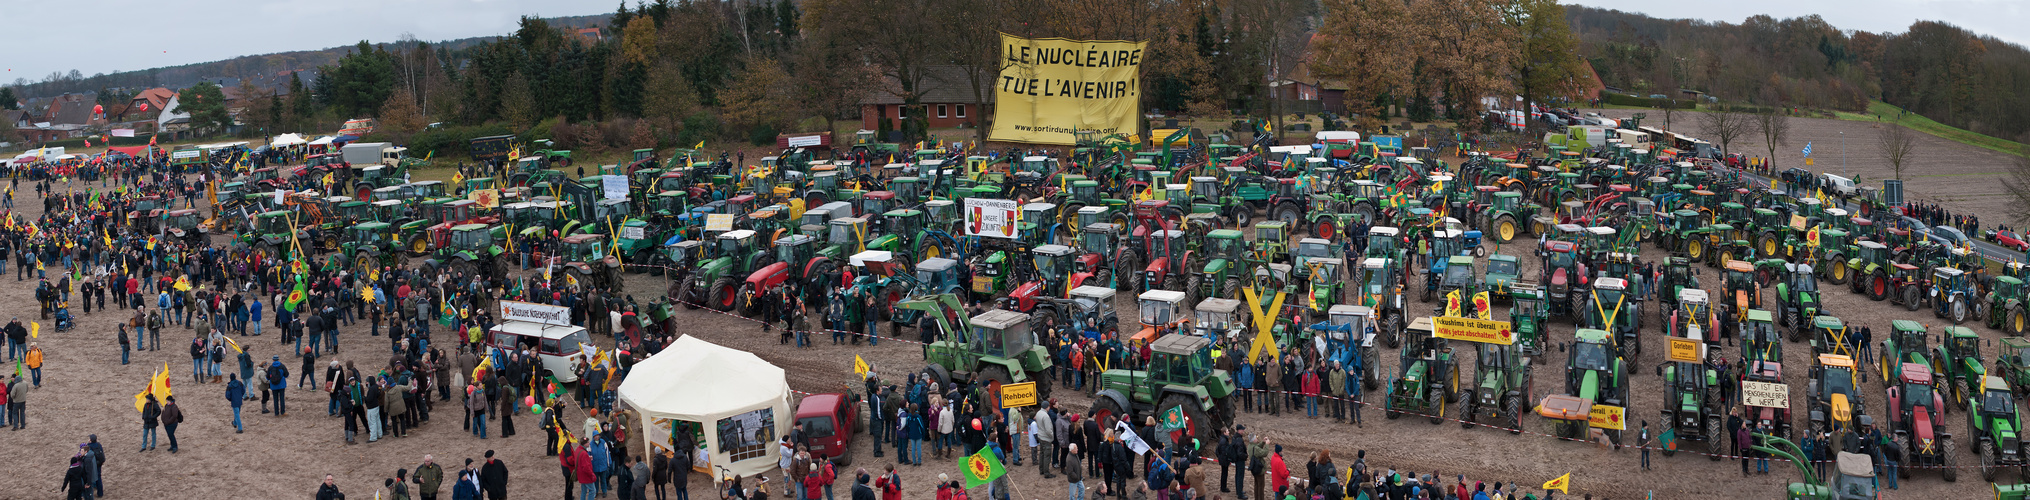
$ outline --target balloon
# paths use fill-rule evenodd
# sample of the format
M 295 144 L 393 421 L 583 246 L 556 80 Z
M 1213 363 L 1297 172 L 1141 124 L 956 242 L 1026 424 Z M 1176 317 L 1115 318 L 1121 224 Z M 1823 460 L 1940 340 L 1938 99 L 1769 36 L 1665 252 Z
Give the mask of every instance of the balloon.
M 542 406 L 538 405 L 530 405 L 530 410 L 532 414 L 540 415 L 543 410 Z
M 525 396 L 523 404 L 526 406 L 536 406 L 535 399 L 534 401 L 533 394 L 529 396 Z

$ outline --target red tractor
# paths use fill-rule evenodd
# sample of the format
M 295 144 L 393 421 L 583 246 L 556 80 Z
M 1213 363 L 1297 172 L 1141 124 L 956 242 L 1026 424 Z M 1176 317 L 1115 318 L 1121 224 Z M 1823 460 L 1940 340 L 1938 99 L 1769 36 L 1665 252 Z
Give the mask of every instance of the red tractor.
M 1899 468 L 1899 476 L 1908 479 L 1910 467 L 1937 468 L 1946 482 L 1956 482 L 1956 471 L 1953 467 L 1957 450 L 1953 447 L 1952 434 L 1945 429 L 1943 396 L 1935 389 L 1932 372 L 1927 365 L 1919 363 L 1903 363 L 1899 383 L 1887 390 L 1892 428 L 1897 438 L 1905 441 L 1906 467 Z

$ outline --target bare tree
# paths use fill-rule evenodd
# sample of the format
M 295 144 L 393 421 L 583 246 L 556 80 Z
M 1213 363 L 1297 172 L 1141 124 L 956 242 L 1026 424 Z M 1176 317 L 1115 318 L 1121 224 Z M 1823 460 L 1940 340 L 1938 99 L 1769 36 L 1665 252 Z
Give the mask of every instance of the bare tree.
M 1895 124 L 1885 124 L 1880 134 L 1878 145 L 1880 152 L 1890 163 L 1897 180 L 1903 181 L 1905 171 L 1908 167 L 1906 161 L 1912 157 L 1916 144 L 1916 137 L 1914 133 L 1905 127 Z
M 1702 133 L 1712 137 L 1714 141 L 1718 143 L 1723 154 L 1730 152 L 1729 146 L 1732 142 L 1745 136 L 1752 131 L 1752 119 L 1746 114 L 1723 109 L 1717 110 L 1700 114 L 1698 121 Z
M 2030 223 L 2030 134 L 2023 138 L 2026 143 L 2020 149 L 2003 181 L 2006 192 L 2014 202 L 2007 204 L 2003 216 L 2009 221 L 2018 225 Z
M 1754 117 L 1754 122 L 1764 141 L 1768 152 L 1768 158 L 1774 159 L 1777 146 L 1787 143 L 1787 137 L 1790 126 L 1790 121 L 1788 115 L 1784 113 L 1782 108 L 1771 108 L 1766 112 L 1758 114 Z

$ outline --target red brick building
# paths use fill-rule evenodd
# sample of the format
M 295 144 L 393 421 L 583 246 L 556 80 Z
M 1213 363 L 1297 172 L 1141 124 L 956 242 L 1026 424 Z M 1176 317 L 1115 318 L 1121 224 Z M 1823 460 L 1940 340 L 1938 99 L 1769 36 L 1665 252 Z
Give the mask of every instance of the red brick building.
M 965 68 L 957 66 L 931 66 L 926 71 L 927 75 L 920 86 L 921 102 L 924 107 L 930 128 L 978 127 L 986 125 L 991 113 L 994 96 L 993 82 L 996 76 L 991 73 L 980 78 L 981 88 L 977 95 L 968 88 L 971 83 L 965 73 Z M 899 82 L 891 78 L 884 78 L 882 89 L 871 93 L 861 101 L 862 129 L 878 131 L 881 118 L 889 119 L 891 130 L 899 129 L 904 100 Z

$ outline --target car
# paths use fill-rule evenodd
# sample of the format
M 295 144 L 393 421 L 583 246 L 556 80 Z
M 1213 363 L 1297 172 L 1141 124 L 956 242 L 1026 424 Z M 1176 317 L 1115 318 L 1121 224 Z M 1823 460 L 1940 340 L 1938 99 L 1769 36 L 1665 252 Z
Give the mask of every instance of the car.
M 1948 246 L 1963 246 L 1969 239 L 1964 233 L 1956 228 L 1943 225 L 1932 227 L 1928 234 L 1929 238 L 1942 244 Z
M 814 459 L 835 459 L 839 465 L 850 465 L 853 435 L 863 427 L 857 415 L 860 404 L 841 393 L 823 393 L 806 396 L 799 402 L 795 414 L 795 422 L 803 431 L 804 442 Z
M 1987 240 L 1995 244 L 2018 251 L 2030 252 L 2030 242 L 2026 242 L 2021 234 L 2007 230 L 1996 230 L 1987 235 Z

